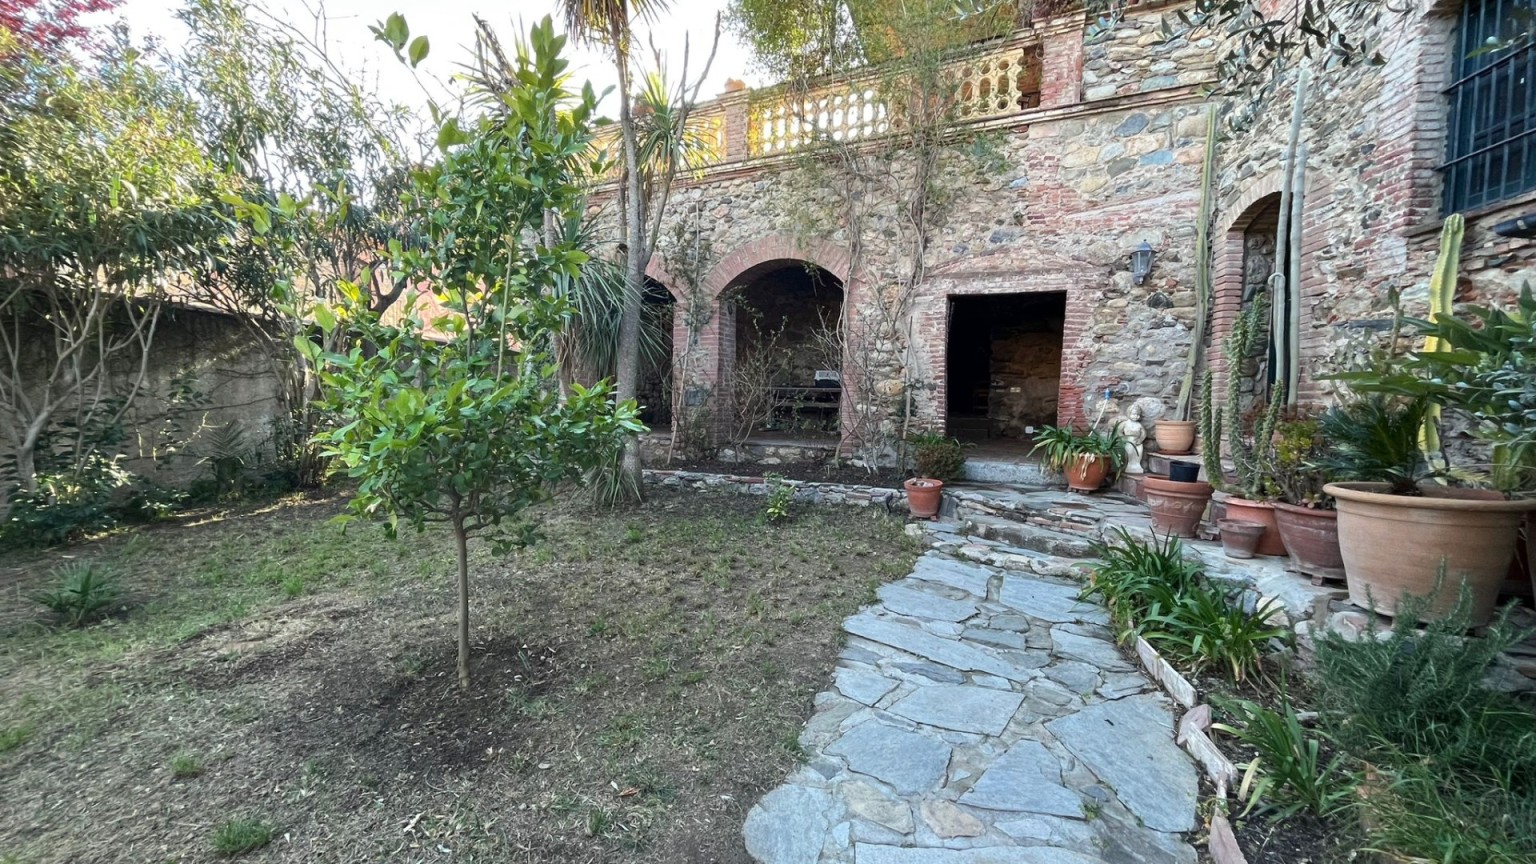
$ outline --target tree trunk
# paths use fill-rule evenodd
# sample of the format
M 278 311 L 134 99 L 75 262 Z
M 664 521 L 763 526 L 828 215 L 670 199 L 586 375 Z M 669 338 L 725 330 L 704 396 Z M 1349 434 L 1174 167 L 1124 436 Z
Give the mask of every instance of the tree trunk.
M 453 524 L 457 555 L 458 633 L 457 673 L 461 689 L 468 691 L 471 682 L 469 653 L 470 649 L 468 557 L 467 544 L 468 536 L 464 523 L 463 517 L 455 517 Z
M 644 276 L 648 255 L 646 250 L 645 219 L 637 151 L 638 147 L 632 112 L 627 57 L 621 51 L 616 58 L 619 78 L 620 122 L 624 145 L 629 204 L 626 229 L 627 251 L 625 290 L 619 334 L 615 395 L 618 402 L 634 399 L 638 390 L 639 362 Z M 639 442 L 635 435 L 625 437 L 620 467 L 622 494 L 630 495 L 637 501 L 643 498 Z

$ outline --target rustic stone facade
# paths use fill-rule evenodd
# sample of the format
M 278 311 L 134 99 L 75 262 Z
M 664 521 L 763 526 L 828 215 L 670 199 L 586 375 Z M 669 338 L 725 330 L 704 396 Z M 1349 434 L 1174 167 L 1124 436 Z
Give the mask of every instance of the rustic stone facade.
M 1141 395 L 1173 401 L 1187 368 L 1194 315 L 1195 229 L 1208 108 L 1198 88 L 1210 80 L 1217 46 L 1212 39 L 1162 41 L 1161 22 L 1177 12 L 1170 4 L 1143 3 L 1105 32 L 1082 16 L 1066 16 L 1014 35 L 1008 57 L 1039 57 L 1038 92 L 1015 100 L 1022 108 L 960 127 L 937 159 L 937 185 L 919 237 L 910 218 L 913 154 L 875 141 L 854 149 L 852 168 L 824 155 L 753 152 L 752 95 L 733 91 L 711 109 L 721 117 L 721 161 L 675 192 L 652 273 L 680 301 L 674 331 L 677 417 L 698 417 L 703 440 L 719 441 L 723 389 L 732 369 L 736 323 L 722 292 L 786 263 L 813 264 L 837 278 L 845 291 L 843 436 L 845 453 L 919 429 L 943 429 L 946 424 L 948 324 L 954 298 L 1058 292 L 1066 296 L 1054 420 L 1082 424 Z M 1302 399 L 1311 402 L 1330 399 L 1332 385 L 1322 377 L 1345 364 L 1383 329 L 1389 289 L 1401 291 L 1410 312 L 1422 311 L 1440 217 L 1437 166 L 1444 149 L 1447 40 L 1456 10 L 1438 3 L 1385 21 L 1387 66 L 1330 70 L 1315 77 L 1302 136 L 1311 151 L 1302 219 Z M 1240 129 L 1225 129 L 1220 146 L 1211 254 L 1216 285 L 1205 358 L 1224 388 L 1227 373 L 1220 349 L 1259 261 L 1274 204 L 1291 104 L 1288 82 Z M 1533 271 L 1531 243 L 1495 238 L 1488 226 L 1532 207 L 1529 198 L 1469 218 L 1460 300 L 1506 300 Z M 1129 254 L 1144 241 L 1156 252 L 1155 265 L 1141 285 L 1130 278 Z

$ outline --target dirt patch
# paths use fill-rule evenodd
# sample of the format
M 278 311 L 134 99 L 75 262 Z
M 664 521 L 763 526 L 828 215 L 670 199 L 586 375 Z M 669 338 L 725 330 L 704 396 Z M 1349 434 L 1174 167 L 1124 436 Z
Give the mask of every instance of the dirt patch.
M 383 777 L 402 772 L 453 770 L 494 761 L 507 751 L 510 742 L 527 737 L 525 715 L 548 710 L 546 695 L 562 671 L 556 651 L 500 637 L 479 646 L 472 656 L 473 687 L 465 691 L 457 682 L 456 656 L 434 655 L 420 667 L 397 671 L 327 663 L 317 687 L 294 693 L 285 712 L 261 731 L 296 751 L 313 756 L 332 756 L 339 748 L 350 751 L 350 759 L 368 764 Z
M 879 583 L 907 573 L 918 550 L 897 520 L 866 509 L 799 506 L 787 525 L 767 525 L 756 497 L 658 490 L 643 508 L 596 513 L 572 504 L 541 509 L 544 542 L 501 559 L 478 540 L 472 547 L 473 688 L 466 694 L 456 686 L 451 540 L 436 530 L 390 542 L 369 525 L 343 532 L 328 520 L 337 505 L 302 502 L 170 526 L 69 551 L 119 565 L 141 604 L 86 632 L 27 627 L 0 636 L 0 725 L 28 724 L 29 738 L 0 757 L 1 847 L 26 862 L 213 861 L 211 837 L 226 819 L 257 818 L 276 826 L 277 841 L 241 860 L 264 862 L 420 861 L 747 862 L 739 831 L 747 810 L 800 761 L 796 737 L 834 666 L 841 619 L 869 600 Z M 201 765 L 192 776 L 174 776 L 169 765 L 179 755 Z M 0 612 L 20 618 L 33 614 L 4 597 Z M 132 813 L 133 831 L 100 830 Z

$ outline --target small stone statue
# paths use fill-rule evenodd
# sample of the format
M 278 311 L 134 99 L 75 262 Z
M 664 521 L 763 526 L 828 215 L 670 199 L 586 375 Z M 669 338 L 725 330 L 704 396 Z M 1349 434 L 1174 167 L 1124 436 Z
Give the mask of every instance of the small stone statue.
M 1144 454 L 1147 431 L 1142 423 L 1143 411 L 1139 403 L 1133 403 L 1127 408 L 1124 418 L 1120 420 L 1118 426 L 1125 452 L 1125 462 L 1124 473 L 1134 475 L 1140 475 L 1145 473 L 1142 461 Z
M 1135 400 L 1126 410 L 1124 417 L 1118 422 L 1118 429 L 1124 441 L 1125 458 L 1126 464 L 1124 470 L 1126 474 L 1138 475 L 1146 473 L 1142 462 L 1145 455 L 1145 443 L 1148 433 L 1146 422 L 1154 422 L 1161 417 L 1163 409 L 1162 403 L 1158 400 L 1148 397 Z

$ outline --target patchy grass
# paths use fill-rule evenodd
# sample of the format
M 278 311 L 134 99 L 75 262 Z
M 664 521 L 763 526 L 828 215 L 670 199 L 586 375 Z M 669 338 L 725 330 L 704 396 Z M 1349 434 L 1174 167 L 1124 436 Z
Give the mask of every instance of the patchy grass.
M 828 678 L 840 642 L 839 623 L 882 582 L 907 572 L 917 551 L 894 520 L 860 509 L 808 509 L 784 525 L 764 525 L 758 500 L 684 493 L 660 495 L 643 507 L 607 514 L 569 506 L 544 508 L 545 542 L 502 559 L 477 546 L 474 563 L 474 689 L 461 694 L 454 679 L 452 541 L 439 531 L 390 541 L 369 525 L 342 531 L 329 521 L 341 502 L 290 500 L 254 511 L 207 513 L 63 551 L 0 558 L 0 739 L 17 741 L 0 757 L 10 818 L 0 824 L 0 848 L 24 862 L 206 861 L 236 814 L 257 812 L 282 831 L 240 854 L 253 861 L 413 861 L 450 855 L 457 861 L 746 861 L 738 830 L 748 808 L 801 758 L 795 736 Z M 123 608 L 103 623 L 77 630 L 46 626 L 26 597 L 64 560 L 104 561 L 122 574 Z M 127 812 L 134 812 L 134 831 L 93 831 Z
M 213 846 L 215 851 L 221 855 L 228 856 L 242 855 L 263 848 L 271 842 L 273 831 L 271 826 L 259 820 L 249 819 L 234 819 L 221 824 L 214 836 Z

